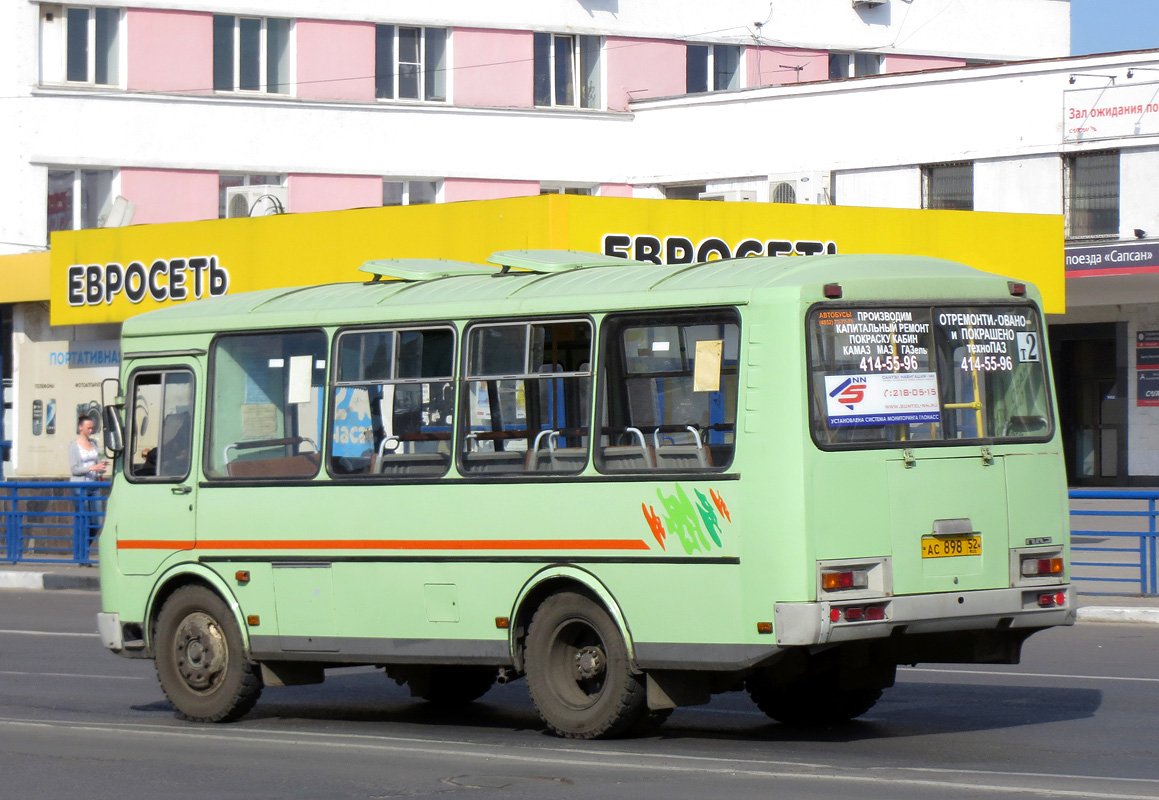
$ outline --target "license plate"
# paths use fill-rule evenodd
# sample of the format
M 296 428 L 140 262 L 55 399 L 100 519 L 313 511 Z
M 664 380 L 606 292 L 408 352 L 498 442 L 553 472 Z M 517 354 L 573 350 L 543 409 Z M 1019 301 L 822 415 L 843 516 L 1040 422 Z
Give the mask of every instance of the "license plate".
M 924 537 L 921 542 L 922 552 L 922 558 L 933 558 L 980 555 L 982 551 L 980 534 L 934 537 Z

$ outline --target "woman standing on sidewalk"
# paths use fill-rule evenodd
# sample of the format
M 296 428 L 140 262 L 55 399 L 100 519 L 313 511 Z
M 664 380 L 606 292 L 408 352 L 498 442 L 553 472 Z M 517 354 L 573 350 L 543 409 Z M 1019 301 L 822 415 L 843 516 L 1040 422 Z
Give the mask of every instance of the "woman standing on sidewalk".
M 91 417 L 81 415 L 78 419 L 78 437 L 69 443 L 70 480 L 74 482 L 85 482 L 100 481 L 109 465 L 108 461 L 102 459 L 96 444 L 90 439 L 95 430 L 95 422 Z M 99 533 L 101 525 L 97 522 L 100 512 L 99 490 L 85 488 L 77 490 L 78 501 L 77 510 L 87 518 L 88 536 L 87 545 L 84 549 L 85 561 L 92 542 Z

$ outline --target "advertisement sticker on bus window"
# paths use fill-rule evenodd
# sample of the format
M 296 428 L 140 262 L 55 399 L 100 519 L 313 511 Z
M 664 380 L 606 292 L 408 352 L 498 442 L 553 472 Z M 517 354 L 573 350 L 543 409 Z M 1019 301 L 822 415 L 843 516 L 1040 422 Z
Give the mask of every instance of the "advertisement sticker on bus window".
M 372 454 L 374 446 L 369 393 L 366 387 L 341 387 L 336 390 L 332 442 L 332 454 L 336 457 L 366 457 Z
M 936 374 L 932 372 L 918 373 L 875 373 L 858 375 L 824 376 L 829 426 L 886 425 L 892 424 L 937 423 L 941 420 Z

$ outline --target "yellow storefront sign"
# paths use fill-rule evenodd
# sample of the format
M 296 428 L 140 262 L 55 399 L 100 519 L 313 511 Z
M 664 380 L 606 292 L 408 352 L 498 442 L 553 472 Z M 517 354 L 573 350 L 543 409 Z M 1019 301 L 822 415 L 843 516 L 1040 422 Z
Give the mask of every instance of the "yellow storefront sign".
M 51 324 L 62 325 L 113 322 L 175 303 L 252 290 L 363 280 L 356 268 L 369 259 L 405 257 L 441 258 L 480 262 L 499 249 L 563 249 L 620 254 L 632 258 L 670 263 L 750 255 L 802 256 L 820 253 L 892 253 L 941 257 L 1037 284 L 1048 313 L 1065 311 L 1062 220 L 1060 216 L 753 203 L 650 200 L 549 195 L 523 198 L 182 223 L 55 233 L 51 245 Z

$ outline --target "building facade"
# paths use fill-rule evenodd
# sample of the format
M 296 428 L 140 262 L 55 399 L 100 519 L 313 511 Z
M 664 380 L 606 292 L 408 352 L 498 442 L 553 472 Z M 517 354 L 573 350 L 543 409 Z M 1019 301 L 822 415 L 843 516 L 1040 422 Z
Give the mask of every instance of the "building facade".
M 0 12 L 9 51 L 25 54 L 0 76 L 14 122 L 5 128 L 0 170 L 12 190 L 0 200 L 0 254 L 44 250 L 52 231 L 201 220 L 285 211 L 292 213 L 566 193 L 619 197 L 722 200 L 1064 215 L 1066 312 L 1050 316 L 1072 484 L 1159 485 L 1159 373 L 1155 275 L 1159 270 L 1159 202 L 1151 189 L 1159 176 L 1159 52 L 1069 58 L 1069 3 L 1064 0 L 934 0 L 927 2 L 836 0 L 701 3 L 642 0 L 530 0 L 496 5 L 450 0 L 387 9 L 364 0 L 318 6 L 302 2 L 138 4 L 125 7 L 16 3 Z M 115 326 L 50 326 L 46 304 L 1 299 L 0 334 L 21 341 L 104 341 L 115 337 Z M 4 351 L 5 378 L 12 379 L 15 358 Z

